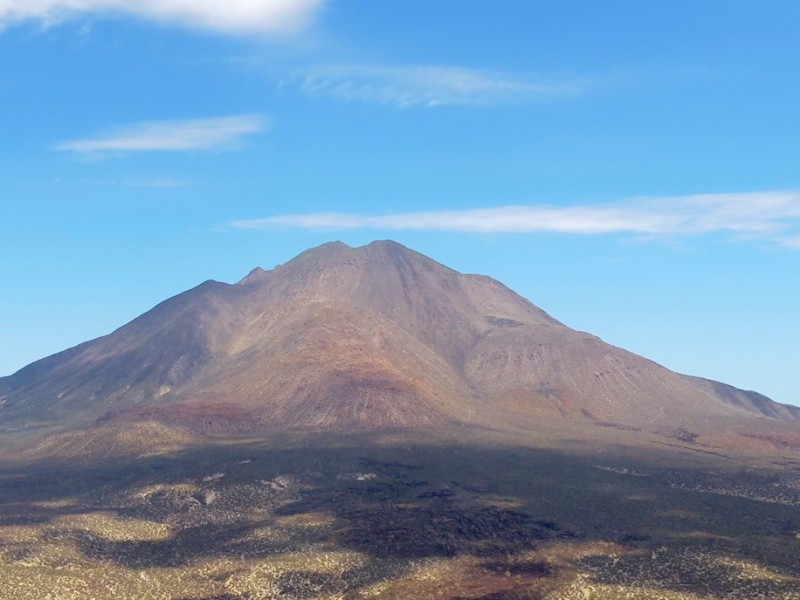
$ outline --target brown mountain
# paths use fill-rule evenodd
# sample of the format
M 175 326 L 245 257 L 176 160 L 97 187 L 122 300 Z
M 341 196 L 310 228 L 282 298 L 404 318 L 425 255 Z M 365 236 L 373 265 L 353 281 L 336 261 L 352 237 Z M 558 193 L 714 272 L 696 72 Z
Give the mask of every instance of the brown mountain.
M 382 241 L 354 249 L 336 241 L 310 250 L 268 272 L 257 268 L 235 285 L 210 281 L 168 300 L 110 334 L 33 363 L 0 382 L 0 432 L 105 423 L 156 421 L 203 433 L 240 434 L 279 429 L 365 429 L 467 425 L 501 428 L 569 423 L 673 433 L 691 440 L 733 430 L 759 442 L 792 439 L 800 421 L 800 408 L 778 404 L 761 395 L 678 373 L 564 325 L 490 277 L 461 274 L 394 242 Z

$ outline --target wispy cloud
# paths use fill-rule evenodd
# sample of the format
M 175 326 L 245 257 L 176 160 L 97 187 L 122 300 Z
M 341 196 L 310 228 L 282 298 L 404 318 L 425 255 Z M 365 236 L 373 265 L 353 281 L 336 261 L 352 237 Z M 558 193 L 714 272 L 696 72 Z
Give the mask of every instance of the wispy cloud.
M 269 126 L 269 119 L 263 115 L 251 114 L 201 119 L 143 122 L 117 127 L 95 136 L 58 143 L 53 147 L 55 150 L 88 153 L 162 151 L 204 151 L 236 148 L 245 136 L 262 132 Z
M 166 177 L 167 178 L 137 178 L 115 179 L 65 179 L 59 178 L 54 181 L 58 184 L 74 184 L 98 186 L 119 187 L 152 188 L 170 189 L 191 186 L 192 182 L 185 180 Z
M 0 29 L 5 24 L 29 20 L 34 20 L 49 25 L 84 15 L 128 15 L 142 19 L 231 34 L 282 34 L 295 32 L 305 27 L 327 0 L 228 0 L 224 2 L 215 0 L 0 0 Z
M 345 101 L 369 102 L 402 107 L 425 106 L 430 107 L 451 105 L 472 106 L 486 106 L 522 103 L 574 96 L 583 92 L 589 85 L 588 80 L 570 79 L 545 79 L 496 71 L 438 65 L 319 65 L 297 71 L 291 80 L 310 96 L 329 97 Z
M 375 216 L 343 213 L 316 213 L 273 216 L 259 219 L 232 221 L 228 226 L 241 229 L 299 228 L 304 229 L 339 230 L 363 229 L 388 230 L 449 231 L 484 233 L 533 233 L 548 232 L 570 234 L 630 234 L 641 236 L 695 235 L 723 232 L 732 233 L 744 239 L 766 239 L 792 247 L 800 247 L 800 192 L 782 191 L 767 191 L 751 193 L 694 195 L 675 197 L 649 197 L 602 204 L 563 206 L 534 205 L 526 206 L 506 206 L 480 209 L 415 212 Z

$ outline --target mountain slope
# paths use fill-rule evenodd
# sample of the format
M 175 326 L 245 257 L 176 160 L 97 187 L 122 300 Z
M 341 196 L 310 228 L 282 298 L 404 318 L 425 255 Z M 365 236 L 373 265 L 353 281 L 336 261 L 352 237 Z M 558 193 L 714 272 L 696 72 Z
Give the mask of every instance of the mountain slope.
M 800 421 L 800 409 L 777 404 L 762 396 L 705 380 L 683 376 L 565 325 L 491 278 L 458 273 L 394 242 L 377 242 L 355 249 L 336 241 L 310 250 L 268 272 L 257 268 L 236 285 L 208 282 L 166 301 L 113 333 L 37 362 L 0 381 L 0 430 L 132 420 L 157 420 L 207 433 L 240 434 L 269 429 L 365 429 L 463 424 L 498 426 L 570 421 L 661 430 L 688 427 L 713 430 L 756 418 L 788 423 Z

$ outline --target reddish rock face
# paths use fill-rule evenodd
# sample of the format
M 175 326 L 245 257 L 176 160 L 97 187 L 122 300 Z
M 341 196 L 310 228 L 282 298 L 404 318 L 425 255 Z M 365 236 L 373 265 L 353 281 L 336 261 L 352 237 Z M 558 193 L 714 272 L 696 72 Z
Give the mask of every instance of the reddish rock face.
M 293 429 L 357 430 L 466 425 L 499 428 L 567 422 L 662 432 L 679 431 L 693 440 L 707 432 L 744 428 L 754 440 L 778 439 L 769 426 L 800 421 L 800 409 L 779 405 L 762 396 L 705 380 L 683 376 L 562 324 L 498 282 L 483 276 L 463 275 L 394 242 L 376 242 L 356 249 L 337 242 L 317 247 L 270 271 L 255 269 L 236 285 L 208 282 L 168 300 L 113 333 L 42 360 L 0 381 L 0 429 L 12 430 L 59 425 L 152 419 L 207 434 L 251 434 L 260 430 Z

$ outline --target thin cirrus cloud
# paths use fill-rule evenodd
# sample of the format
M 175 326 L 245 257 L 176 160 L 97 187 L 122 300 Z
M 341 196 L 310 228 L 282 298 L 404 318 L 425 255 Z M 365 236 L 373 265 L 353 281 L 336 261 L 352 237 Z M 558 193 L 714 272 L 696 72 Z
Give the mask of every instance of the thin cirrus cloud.
M 192 185 L 191 181 L 167 177 L 161 178 L 137 178 L 115 179 L 66 179 L 58 178 L 53 181 L 57 184 L 64 185 L 83 185 L 113 187 L 150 188 L 171 189 L 185 187 Z
M 311 96 L 332 98 L 349 102 L 368 102 L 405 108 L 419 106 L 492 106 L 500 104 L 516 104 L 575 96 L 585 91 L 590 83 L 576 78 L 547 80 L 529 76 L 521 76 L 498 71 L 439 65 L 318 65 L 293 73 L 293 80 L 303 92 Z
M 114 128 L 98 135 L 58 143 L 52 148 L 56 150 L 83 153 L 208 151 L 234 149 L 240 146 L 245 137 L 265 131 L 269 125 L 269 120 L 266 116 L 258 114 L 244 114 L 231 116 L 197 119 L 141 122 Z
M 676 197 L 651 197 L 607 203 L 565 206 L 507 206 L 479 209 L 414 212 L 375 216 L 346 213 L 316 213 L 274 216 L 258 219 L 232 221 L 228 226 L 239 229 L 261 229 L 292 228 L 322 230 L 352 230 L 356 229 L 438 231 L 481 233 L 507 233 L 626 234 L 649 237 L 677 235 L 698 235 L 724 232 L 735 235 L 741 239 L 766 239 L 791 247 L 800 247 L 800 193 L 788 191 L 766 191 L 749 193 L 692 195 Z
M 5 25 L 23 21 L 37 21 L 46 25 L 50 25 L 81 16 L 97 15 L 102 16 L 132 16 L 141 19 L 228 34 L 280 34 L 293 33 L 307 26 L 327 0 L 229 0 L 222 2 L 213 0 L 0 0 L 0 29 Z

